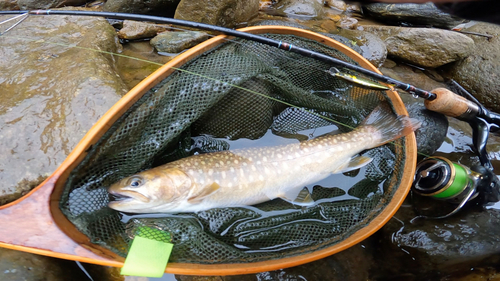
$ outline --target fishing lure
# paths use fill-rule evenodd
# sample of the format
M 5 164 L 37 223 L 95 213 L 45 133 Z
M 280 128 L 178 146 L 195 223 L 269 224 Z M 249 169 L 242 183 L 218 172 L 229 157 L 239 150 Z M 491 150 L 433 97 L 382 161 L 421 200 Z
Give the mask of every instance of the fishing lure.
M 389 90 L 389 87 L 383 85 L 366 79 L 359 78 L 356 76 L 349 74 L 340 72 L 337 68 L 333 67 L 326 71 L 326 72 L 333 76 L 338 77 L 347 81 L 358 85 L 364 88 L 376 90 Z

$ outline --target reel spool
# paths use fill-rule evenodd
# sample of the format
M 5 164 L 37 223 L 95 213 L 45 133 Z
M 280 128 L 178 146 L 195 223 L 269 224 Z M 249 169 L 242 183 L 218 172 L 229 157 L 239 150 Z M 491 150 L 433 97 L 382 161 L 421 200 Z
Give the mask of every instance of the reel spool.
M 429 196 L 441 200 L 446 200 L 452 203 L 459 204 L 476 198 L 478 194 L 476 190 L 476 186 L 480 179 L 481 175 L 458 163 L 454 163 L 443 157 L 431 157 L 423 160 L 417 165 L 415 179 L 414 183 L 412 187 L 415 192 L 423 196 Z
M 483 206 L 500 200 L 499 186 L 499 180 L 495 174 L 491 170 L 479 165 L 473 166 L 470 168 L 458 163 L 455 163 L 443 157 L 431 157 L 423 160 L 417 164 L 414 182 L 412 186 L 412 201 L 416 200 L 413 195 L 416 194 L 422 197 L 431 198 L 447 202 L 453 205 L 454 209 L 446 215 L 438 216 L 432 216 L 420 215 L 420 217 L 434 219 L 441 219 L 446 218 L 456 213 L 463 208 L 465 204 L 478 198 L 477 204 Z M 421 214 L 421 209 L 417 208 L 415 202 L 412 202 L 417 213 Z

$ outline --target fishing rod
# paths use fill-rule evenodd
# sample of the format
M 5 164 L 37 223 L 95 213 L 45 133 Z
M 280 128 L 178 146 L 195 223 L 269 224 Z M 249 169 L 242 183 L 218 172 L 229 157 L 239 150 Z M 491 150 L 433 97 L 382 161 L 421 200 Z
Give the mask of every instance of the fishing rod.
M 299 47 L 286 42 L 276 40 L 262 36 L 218 26 L 190 21 L 154 16 L 134 14 L 90 11 L 46 10 L 25 11 L 0 11 L 0 15 L 15 14 L 24 15 L 16 17 L 22 21 L 29 15 L 59 15 L 82 16 L 95 16 L 113 19 L 143 21 L 176 25 L 192 28 L 218 32 L 223 34 L 261 43 L 328 63 L 337 67 L 341 67 L 361 73 L 380 82 L 384 82 L 418 97 L 425 99 L 424 105 L 430 110 L 468 122 L 473 130 L 473 143 L 475 151 L 479 158 L 483 168 L 481 175 L 489 179 L 489 189 L 500 190 L 500 184 L 493 173 L 493 167 L 487 155 L 486 146 L 490 131 L 497 131 L 500 127 L 500 114 L 492 112 L 487 109 L 466 91 L 462 88 L 457 88 L 464 94 L 458 95 L 444 88 L 427 91 L 397 80 L 330 56 L 311 50 Z M 441 171 L 443 164 L 429 166 L 423 165 L 424 169 L 417 176 L 417 182 L 421 184 L 425 183 L 434 184 L 434 176 Z M 362 81 L 353 75 L 341 73 L 338 69 L 333 68 L 325 72 L 362 85 Z M 460 205 L 469 200 L 472 193 L 470 193 Z M 21 22 L 17 22 L 3 33 L 5 33 Z M 13 20 L 15 18 L 4 21 L 5 22 Z M 493 199 L 499 201 L 500 197 Z

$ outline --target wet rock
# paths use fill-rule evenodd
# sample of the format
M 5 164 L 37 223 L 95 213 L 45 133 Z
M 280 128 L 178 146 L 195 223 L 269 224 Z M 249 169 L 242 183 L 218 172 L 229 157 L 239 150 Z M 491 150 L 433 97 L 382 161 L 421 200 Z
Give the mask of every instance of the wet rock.
M 355 29 L 358 25 L 358 20 L 354 18 L 350 17 L 342 17 L 338 23 L 338 26 L 345 29 Z
M 440 27 L 450 29 L 466 20 L 462 19 L 443 12 L 437 8 L 433 3 L 419 4 L 390 4 L 376 3 L 363 6 L 366 15 L 367 15 L 383 22 L 399 25 L 403 23 L 414 25 Z
M 76 6 L 83 5 L 91 1 L 89 0 L 17 0 L 17 5 L 21 10 L 40 9 L 46 9 L 63 7 L 68 6 Z M 13 2 L 14 1 L 10 1 L 6 0 L 9 2 Z M 1 8 L 1 3 L 0 6 Z
M 1 248 L 0 249 L 0 280 L 5 281 L 34 280 L 49 280 L 53 281 L 74 280 L 88 280 L 84 273 L 80 270 L 75 262 L 67 261 L 33 254 Z
M 0 97 L 0 180 L 2 184 L 0 188 L 0 205 L 22 195 L 56 169 L 90 128 L 127 90 L 114 68 L 113 56 L 85 49 L 95 49 L 115 53 L 119 47 L 115 31 L 105 19 L 94 17 L 48 16 L 29 17 L 29 18 L 0 39 L 0 83 L 2 90 Z
M 346 11 L 347 9 L 347 5 L 344 1 L 338 0 L 327 0 L 323 2 L 328 6 L 328 7 L 336 9 L 340 11 Z
M 208 34 L 204 32 L 196 31 L 187 31 L 185 32 L 164 32 L 159 34 L 150 41 L 150 43 L 156 50 L 160 52 L 173 53 L 178 53 L 188 48 L 190 48 L 208 39 Z
M 379 67 L 383 64 L 387 57 L 387 51 L 385 43 L 381 39 L 374 35 L 364 31 L 356 30 L 352 30 L 342 29 L 337 31 L 338 35 L 348 38 L 350 42 L 355 42 L 356 46 L 362 51 L 358 52 L 371 63 L 375 66 Z M 348 44 L 346 45 L 356 50 Z
M 9 10 L 20 10 L 20 9 L 17 3 L 17 0 L 0 0 L 0 10 L 4 11 Z
M 391 265 L 395 270 L 402 270 L 395 265 L 411 260 L 412 268 L 406 268 L 406 272 L 421 276 L 425 274 L 429 275 L 433 272 L 439 272 L 444 275 L 462 270 L 466 272 L 477 266 L 497 263 L 500 249 L 500 237 L 499 233 L 500 221 L 500 211 L 494 209 L 483 211 L 469 209 L 463 210 L 450 218 L 439 220 L 418 220 L 410 224 L 410 220 L 416 216 L 411 207 L 407 205 L 400 209 L 395 215 L 396 219 L 392 219 L 382 230 L 383 235 L 382 242 L 390 244 L 383 247 L 387 252 L 383 254 L 383 258 L 391 256 L 401 261 Z M 385 270 L 391 271 L 390 267 Z
M 239 24 L 248 22 L 251 19 L 258 15 L 259 7 L 259 0 L 249 0 L 245 1 L 229 0 L 209 0 L 203 1 L 181 0 L 175 12 L 174 18 L 179 19 L 210 24 L 227 27 L 234 27 Z
M 135 40 L 133 39 L 150 38 L 156 36 L 157 34 L 166 30 L 166 27 L 157 24 L 141 22 L 128 20 L 124 20 L 122 29 L 118 33 L 118 37 L 122 39 Z
M 499 58 L 500 50 L 500 28 L 498 25 L 483 23 L 477 23 L 471 27 L 463 30 L 468 31 L 492 35 L 493 39 L 477 36 L 469 36 L 475 41 L 475 46 L 469 57 L 456 63 L 451 66 L 450 76 L 456 81 L 469 91 L 482 103 L 487 107 L 497 112 L 500 112 L 500 97 L 498 93 L 500 93 L 500 62 Z
M 133 0 L 107 0 L 103 7 L 103 11 L 115 12 L 128 13 L 145 14 L 149 14 L 167 16 L 173 16 L 176 8 L 180 1 L 181 0 L 151 0 L 147 1 Z
M 471 52 L 474 47 L 474 41 L 466 36 L 456 32 L 438 29 L 418 28 L 393 27 L 385 26 L 364 26 L 364 30 L 375 34 L 385 41 L 387 47 L 388 55 L 397 59 L 424 67 L 435 68 L 454 61 L 467 57 Z
M 323 10 L 324 6 L 322 2 L 318 0 L 284 0 L 280 1 L 276 7 L 276 12 L 284 16 L 299 18 L 314 18 L 321 17 L 324 11 Z

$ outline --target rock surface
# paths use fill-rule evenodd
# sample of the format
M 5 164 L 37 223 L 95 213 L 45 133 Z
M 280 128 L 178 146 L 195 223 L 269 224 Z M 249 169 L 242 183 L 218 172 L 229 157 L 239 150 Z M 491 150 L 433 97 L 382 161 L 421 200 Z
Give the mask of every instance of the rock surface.
M 456 17 L 443 12 L 437 8 L 432 3 L 420 4 L 392 4 L 376 3 L 363 6 L 363 9 L 367 15 L 387 23 L 398 25 L 402 23 L 407 23 L 415 25 L 440 27 L 449 29 L 465 21 L 465 20 Z
M 276 11 L 279 15 L 295 18 L 316 18 L 322 16 L 324 11 L 323 12 L 324 5 L 321 1 L 315 0 L 284 0 L 280 1 L 276 7 Z
M 387 57 L 388 52 L 385 44 L 383 40 L 372 34 L 364 31 L 356 30 L 340 29 L 335 33 L 348 39 L 352 42 L 356 42 L 356 46 L 360 48 L 360 52 L 359 53 L 371 63 L 377 67 L 379 67 L 383 64 Z M 352 48 L 348 43 L 347 45 Z M 345 44 L 347 43 L 341 42 Z
M 456 32 L 436 29 L 422 28 L 388 27 L 390 26 L 365 26 L 364 30 L 375 34 L 385 41 L 387 47 L 388 55 L 397 59 L 424 67 L 435 68 L 466 57 L 471 53 L 474 46 L 474 41 L 465 35 Z
M 126 39 L 131 40 L 146 38 L 151 38 L 157 35 L 157 34 L 166 30 L 166 26 L 162 26 L 157 24 L 142 22 L 128 20 L 124 20 L 122 29 L 118 33 L 118 37 L 122 39 Z
M 28 17 L 30 18 L 0 38 L 0 83 L 2 91 L 0 98 L 0 180 L 2 184 L 0 188 L 0 205 L 15 199 L 28 191 L 56 169 L 90 128 L 128 89 L 116 73 L 112 56 L 86 49 L 87 48 L 111 52 L 116 52 L 119 47 L 115 31 L 105 19 L 93 17 L 47 16 Z
M 188 31 L 186 32 L 164 32 L 159 34 L 150 41 L 150 44 L 155 47 L 156 50 L 160 52 L 173 53 L 178 53 L 184 50 L 204 41 L 209 37 L 207 33 L 198 31 Z
M 227 27 L 234 27 L 238 24 L 245 23 L 257 15 L 259 10 L 259 0 L 249 0 L 245 1 L 231 0 L 209 0 L 203 1 L 181 0 L 175 12 L 174 18 L 210 24 Z
M 433 278 L 428 279 L 422 277 L 435 275 L 441 272 L 448 274 L 462 272 L 470 272 L 470 268 L 498 263 L 498 253 L 500 249 L 500 237 L 499 232 L 500 210 L 487 210 L 483 212 L 476 210 L 466 209 L 449 218 L 440 220 L 417 220 L 412 223 L 409 221 L 416 216 L 410 205 L 404 205 L 389 222 L 381 231 L 383 244 L 381 246 L 384 250 L 379 258 L 386 259 L 386 263 L 382 265 L 387 274 L 394 274 L 399 271 L 404 264 L 413 264 L 413 266 L 404 270 L 409 273 L 420 277 L 415 280 L 442 280 Z M 443 204 L 442 202 L 434 200 L 433 204 Z
M 0 249 L 0 280 L 5 281 L 16 281 L 25 280 L 29 281 L 42 280 L 60 281 L 71 280 L 88 280 L 85 274 L 80 270 L 75 262 L 67 261 L 33 254 L 1 248 Z M 107 279 L 101 279 L 99 280 L 112 281 Z
M 450 76 L 470 92 L 482 103 L 487 107 L 497 112 L 500 112 L 500 37 L 500 26 L 492 24 L 482 23 L 478 23 L 469 28 L 465 29 L 465 31 L 475 32 L 492 35 L 493 39 L 477 36 L 471 36 L 475 43 L 475 46 L 470 56 L 462 60 L 451 66 Z
M 20 9 L 17 3 L 17 0 L 0 0 L 0 10 L 18 10 Z
M 125 13 L 148 14 L 168 16 L 173 16 L 176 8 L 180 0 L 151 0 L 147 1 L 137 0 L 107 0 L 103 7 L 104 11 Z

